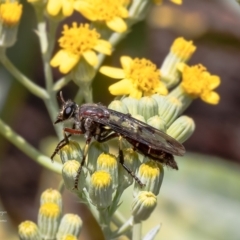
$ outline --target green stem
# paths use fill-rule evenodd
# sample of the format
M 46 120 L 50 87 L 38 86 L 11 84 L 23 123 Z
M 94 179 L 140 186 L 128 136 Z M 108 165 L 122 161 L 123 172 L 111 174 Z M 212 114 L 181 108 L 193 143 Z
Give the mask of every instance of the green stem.
M 109 226 L 110 222 L 109 221 L 109 215 L 107 209 L 98 209 L 99 211 L 99 223 L 101 227 L 105 237 L 105 239 L 110 239 L 111 233 Z
M 133 228 L 132 240 L 141 240 L 141 236 L 142 224 L 141 222 L 135 223 L 134 221 Z
M 61 173 L 62 165 L 56 162 L 53 164 L 50 158 L 44 155 L 27 142 L 26 141 L 26 140 L 12 130 L 10 126 L 9 126 L 0 119 L 0 133 L 14 145 L 18 148 L 28 156 L 41 165 L 46 168 L 50 170 L 60 174 Z
M 34 83 L 28 78 L 19 71 L 11 62 L 5 54 L 5 51 L 1 51 L 0 56 L 0 60 L 3 65 L 18 81 L 23 85 L 33 94 L 39 97 L 44 100 L 49 99 L 49 95 L 48 94 L 45 90 Z
M 53 91 L 53 79 L 52 72 L 50 64 L 50 60 L 55 41 L 55 35 L 57 26 L 57 22 L 49 21 L 49 35 L 48 37 L 47 27 L 47 23 L 44 18 L 43 13 L 39 13 L 37 16 L 38 20 L 38 33 L 43 63 L 44 68 L 44 72 L 46 85 L 46 89 L 49 95 L 49 99 L 45 100 L 44 102 L 49 114 L 52 121 L 54 121 L 58 113 L 58 109 L 59 109 L 56 98 L 55 93 L 55 91 Z M 54 125 L 57 134 L 59 138 L 62 138 L 62 130 L 60 125 Z
M 53 86 L 53 91 L 57 92 L 62 89 L 65 85 L 69 83 L 71 80 L 70 74 L 67 75 L 58 80 Z

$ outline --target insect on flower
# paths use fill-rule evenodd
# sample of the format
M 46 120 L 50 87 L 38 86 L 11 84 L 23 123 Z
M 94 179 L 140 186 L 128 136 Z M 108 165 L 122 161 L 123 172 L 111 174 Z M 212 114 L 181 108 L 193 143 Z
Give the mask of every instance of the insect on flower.
M 185 152 L 183 145 L 165 133 L 146 124 L 134 118 L 129 114 L 124 114 L 110 109 L 100 104 L 84 104 L 80 106 L 71 100 L 65 101 L 61 91 L 59 97 L 62 103 L 62 107 L 57 117 L 55 124 L 68 120 L 73 119 L 73 124 L 72 128 L 64 128 L 64 139 L 59 142 L 50 158 L 53 159 L 60 149 L 67 145 L 71 136 L 79 134 L 84 134 L 86 141 L 83 156 L 75 181 L 75 188 L 77 188 L 79 175 L 80 177 L 81 170 L 84 165 L 90 143 L 92 138 L 99 142 L 104 142 L 113 138 L 118 137 L 120 138 L 119 151 L 119 162 L 128 173 L 138 182 L 141 187 L 143 184 L 137 177 L 124 163 L 124 159 L 121 141 L 121 138 L 123 138 L 132 145 L 134 150 L 150 158 L 174 169 L 178 170 L 178 166 L 174 159 L 173 155 L 182 156 Z

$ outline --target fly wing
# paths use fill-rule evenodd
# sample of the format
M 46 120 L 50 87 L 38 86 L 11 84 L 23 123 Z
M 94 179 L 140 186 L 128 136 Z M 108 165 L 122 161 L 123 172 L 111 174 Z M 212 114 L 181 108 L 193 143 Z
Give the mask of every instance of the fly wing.
M 146 145 L 151 146 L 152 149 L 161 150 L 174 155 L 181 156 L 185 154 L 185 149 L 183 145 L 165 133 L 159 130 L 154 128 L 149 125 L 138 120 L 134 118 L 129 114 L 125 114 L 109 109 L 108 108 L 109 114 L 108 119 L 104 118 L 100 119 L 100 118 L 94 120 L 106 126 L 108 126 L 114 131 L 118 133 L 124 137 L 125 136 Z

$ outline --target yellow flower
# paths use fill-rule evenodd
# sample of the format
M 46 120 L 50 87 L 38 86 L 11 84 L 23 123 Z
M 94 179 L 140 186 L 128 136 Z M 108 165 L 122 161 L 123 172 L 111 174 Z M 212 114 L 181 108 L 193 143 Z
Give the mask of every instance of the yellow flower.
M 61 13 L 62 13 L 62 15 L 66 17 L 71 16 L 74 10 L 74 1 L 76 0 L 48 0 L 46 8 L 47 12 L 50 16 L 56 16 Z
M 82 15 L 91 21 L 96 21 L 105 22 L 108 27 L 112 30 L 116 32 L 123 32 L 127 30 L 127 25 L 123 19 L 128 17 L 128 10 L 126 9 L 127 1 L 125 0 L 118 1 L 114 0 L 77 0 L 74 4 L 74 6 L 75 10 L 79 11 Z
M 150 61 L 146 59 L 141 59 L 137 58 L 133 59 L 127 56 L 122 56 L 120 59 L 123 69 L 105 66 L 101 67 L 100 72 L 110 77 L 118 79 L 123 79 L 118 82 L 110 86 L 109 89 L 110 93 L 114 95 L 128 95 L 134 98 L 140 99 L 143 96 L 148 96 L 152 95 L 156 93 L 166 95 L 168 91 L 165 86 L 160 80 L 160 72 L 157 68 L 155 64 Z
M 22 13 L 22 5 L 17 2 L 11 2 L 8 0 L 4 3 L 0 4 L 0 21 L 5 25 L 10 27 L 13 26 L 17 25 L 19 23 Z
M 70 71 L 75 67 L 82 57 L 92 66 L 95 66 L 98 62 L 97 54 L 94 52 L 97 51 L 109 55 L 111 54 L 111 47 L 110 43 L 104 40 L 100 39 L 99 40 L 100 36 L 95 29 L 90 29 L 89 24 L 80 24 L 78 27 L 76 22 L 74 22 L 71 28 L 64 24 L 64 29 L 62 33 L 64 35 L 58 40 L 61 48 L 52 59 L 50 63 L 52 67 L 59 67 L 60 73 L 61 71 L 64 75 Z
M 213 90 L 217 87 L 218 87 L 220 83 L 220 79 L 219 77 L 215 75 L 211 75 L 204 66 L 200 64 L 190 67 L 185 64 L 179 64 L 179 69 L 182 73 L 182 81 L 181 86 L 185 92 L 193 98 L 195 98 L 199 97 L 204 101 L 210 104 L 218 104 L 218 103 L 220 99 L 219 94 L 214 91 Z

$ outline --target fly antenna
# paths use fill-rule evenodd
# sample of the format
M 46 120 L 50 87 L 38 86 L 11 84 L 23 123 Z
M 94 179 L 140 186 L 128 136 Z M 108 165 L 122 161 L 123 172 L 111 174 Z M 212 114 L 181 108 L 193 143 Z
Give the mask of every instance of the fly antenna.
M 65 101 L 63 97 L 62 91 L 61 90 L 57 96 L 57 97 L 64 105 Z

